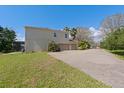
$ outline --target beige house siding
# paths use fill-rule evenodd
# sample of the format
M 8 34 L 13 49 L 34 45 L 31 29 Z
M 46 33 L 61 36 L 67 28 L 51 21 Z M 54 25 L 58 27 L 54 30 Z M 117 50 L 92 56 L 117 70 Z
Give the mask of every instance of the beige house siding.
M 60 43 L 63 44 L 68 44 L 70 43 L 69 38 L 69 34 L 67 32 L 54 30 L 49 29 L 45 28 L 41 28 L 29 27 L 25 27 L 25 45 L 26 51 L 46 51 L 48 50 L 48 46 L 49 42 L 54 41 L 58 44 Z M 56 33 L 56 37 L 54 37 L 54 33 Z M 65 38 L 65 34 L 67 34 L 67 38 Z

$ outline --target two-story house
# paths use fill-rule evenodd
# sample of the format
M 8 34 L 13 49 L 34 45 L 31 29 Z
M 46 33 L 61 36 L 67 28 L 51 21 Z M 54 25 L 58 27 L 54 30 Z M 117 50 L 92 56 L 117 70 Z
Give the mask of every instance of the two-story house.
M 28 51 L 47 51 L 48 49 L 48 44 L 52 41 L 53 41 L 57 44 L 59 45 L 61 51 L 62 50 L 73 50 L 77 49 L 77 44 L 75 42 L 71 41 L 70 41 L 69 37 L 69 33 L 65 31 L 58 30 L 54 30 L 46 28 L 42 28 L 32 27 L 26 26 L 25 29 L 25 50 Z

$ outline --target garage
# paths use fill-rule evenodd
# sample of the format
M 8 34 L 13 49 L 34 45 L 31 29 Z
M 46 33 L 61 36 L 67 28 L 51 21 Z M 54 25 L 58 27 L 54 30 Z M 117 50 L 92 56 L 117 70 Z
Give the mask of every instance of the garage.
M 77 45 L 75 44 L 58 44 L 60 48 L 60 50 L 76 50 L 77 49 Z

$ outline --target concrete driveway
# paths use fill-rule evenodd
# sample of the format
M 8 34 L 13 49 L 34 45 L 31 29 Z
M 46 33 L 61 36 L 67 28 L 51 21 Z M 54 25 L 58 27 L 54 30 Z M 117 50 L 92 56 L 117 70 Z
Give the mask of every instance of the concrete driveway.
M 78 50 L 66 51 L 51 53 L 49 53 L 50 55 L 58 59 L 63 61 L 68 64 L 83 71 L 91 76 L 96 79 L 103 82 L 108 85 L 111 85 L 113 87 L 117 87 L 121 88 L 122 86 L 124 89 L 124 61 L 117 58 L 112 54 L 105 51 L 106 50 L 98 49 L 91 49 L 87 50 Z

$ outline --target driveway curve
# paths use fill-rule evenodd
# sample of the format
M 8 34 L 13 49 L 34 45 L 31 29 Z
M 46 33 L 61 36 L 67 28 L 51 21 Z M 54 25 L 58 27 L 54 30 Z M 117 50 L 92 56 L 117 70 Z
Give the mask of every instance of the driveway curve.
M 91 49 L 87 50 L 76 50 L 68 51 L 56 52 L 50 53 L 48 54 L 72 66 L 73 67 L 80 69 L 82 71 L 83 71 L 91 76 L 96 79 L 103 82 L 104 83 L 113 87 L 118 88 L 119 88 L 123 87 L 124 89 L 124 61 L 117 58 L 113 54 L 109 53 L 104 50 L 100 49 Z

